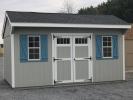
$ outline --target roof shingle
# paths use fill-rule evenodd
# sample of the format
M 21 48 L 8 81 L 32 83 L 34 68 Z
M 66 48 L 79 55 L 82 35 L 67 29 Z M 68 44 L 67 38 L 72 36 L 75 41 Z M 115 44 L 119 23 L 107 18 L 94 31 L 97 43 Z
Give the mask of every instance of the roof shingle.
M 75 24 L 102 24 L 117 25 L 129 25 L 128 23 L 112 15 L 86 15 L 70 14 L 54 13 L 47 13 L 31 12 L 22 12 L 10 11 L 6 11 L 7 14 L 11 22 L 19 22 L 34 23 L 60 23 Z

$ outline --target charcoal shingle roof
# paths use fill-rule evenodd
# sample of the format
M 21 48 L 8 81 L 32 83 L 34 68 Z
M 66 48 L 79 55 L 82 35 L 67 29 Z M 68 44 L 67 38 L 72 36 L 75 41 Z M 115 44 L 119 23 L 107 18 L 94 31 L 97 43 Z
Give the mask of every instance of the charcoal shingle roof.
M 60 23 L 75 24 L 103 24 L 118 25 L 128 25 L 128 23 L 112 15 L 86 15 L 70 14 L 54 13 L 47 13 L 31 12 L 22 12 L 10 11 L 6 11 L 7 14 L 11 22 L 19 22 L 34 23 Z

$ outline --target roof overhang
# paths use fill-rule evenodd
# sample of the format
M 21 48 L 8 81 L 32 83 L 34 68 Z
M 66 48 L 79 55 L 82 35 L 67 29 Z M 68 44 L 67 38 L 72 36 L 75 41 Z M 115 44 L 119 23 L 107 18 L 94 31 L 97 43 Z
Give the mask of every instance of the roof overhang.
M 19 22 L 21 23 L 15 22 L 16 23 L 12 22 L 11 25 L 13 27 L 54 27 L 59 28 L 57 27 L 70 28 L 103 28 L 118 29 L 127 29 L 131 28 L 131 25 L 115 25 L 101 24 L 68 24 L 64 23 L 66 24 L 62 23 L 25 23 Z

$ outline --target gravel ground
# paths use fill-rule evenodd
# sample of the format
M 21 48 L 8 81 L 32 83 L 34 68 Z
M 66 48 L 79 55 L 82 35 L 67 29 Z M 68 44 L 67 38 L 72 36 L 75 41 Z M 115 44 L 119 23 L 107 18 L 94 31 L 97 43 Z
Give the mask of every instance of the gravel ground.
M 125 82 L 117 82 L 107 83 L 91 85 L 75 86 L 68 86 L 64 87 L 60 86 L 51 88 L 50 87 L 30 88 L 26 89 L 22 88 L 12 89 L 7 83 L 2 80 L 2 58 L 0 58 L 0 79 L 0 100 L 133 100 L 133 80 L 129 80 Z

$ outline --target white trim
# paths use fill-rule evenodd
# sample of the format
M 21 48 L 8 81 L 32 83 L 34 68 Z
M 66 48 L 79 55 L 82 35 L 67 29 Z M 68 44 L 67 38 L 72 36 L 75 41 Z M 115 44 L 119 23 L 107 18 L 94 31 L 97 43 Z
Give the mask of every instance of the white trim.
M 14 55 L 14 34 L 11 34 L 11 74 L 12 84 L 12 88 L 15 88 L 15 68 Z
M 88 52 L 89 50 L 88 55 L 87 57 L 91 57 L 90 56 L 92 57 L 92 50 L 91 51 L 92 47 L 92 33 L 87 33 L 86 36 L 81 33 L 80 35 L 75 35 L 73 39 L 73 53 L 74 51 L 73 56 L 76 60 L 83 61 L 85 61 L 84 57 L 82 58 L 76 58 L 75 53 L 75 47 L 78 46 L 82 47 L 83 46 L 87 46 L 88 48 Z M 88 61 L 88 79 L 90 79 L 93 77 L 92 73 L 93 75 L 92 68 L 92 60 L 85 59 Z M 89 38 L 87 38 L 87 44 L 75 44 L 75 39 L 78 38 L 86 38 L 87 35 L 87 37 L 91 35 L 91 39 Z M 85 79 L 76 79 L 76 71 L 75 60 L 74 62 L 74 82 L 83 82 L 87 80 Z
M 52 75 L 53 73 L 52 79 L 53 79 L 52 83 L 54 86 L 55 75 L 55 71 L 54 64 L 53 60 L 55 56 L 55 46 L 54 48 L 55 44 L 55 43 L 53 39 L 54 39 L 53 36 L 52 32 L 51 34 L 52 38 Z
M 105 25 L 101 24 L 70 24 L 56 23 L 26 23 L 20 22 L 16 23 L 18 22 L 14 22 L 10 24 L 12 25 L 10 26 L 17 27 L 61 27 L 76 28 L 108 28 L 123 29 L 127 29 L 131 28 L 131 25 L 115 25 L 103 24 Z
M 28 35 L 27 44 L 28 42 L 28 61 L 40 61 L 41 59 L 41 45 L 40 41 L 41 43 L 40 36 L 41 35 Z M 39 50 L 39 59 L 29 59 L 29 48 L 35 48 L 33 49 L 38 48 Z M 29 37 L 39 37 L 39 47 L 29 47 Z
M 125 80 L 125 73 L 126 75 L 125 70 L 125 35 L 122 35 L 123 47 L 123 80 Z
M 71 59 L 67 58 L 61 58 L 64 60 L 71 60 L 71 80 L 64 80 L 58 83 L 64 83 L 79 82 L 84 82 L 85 80 L 86 79 L 82 79 L 76 80 L 75 77 L 75 73 L 76 75 L 75 70 L 75 60 L 74 62 L 75 52 L 74 54 L 75 50 L 75 46 L 83 46 L 81 45 L 85 46 L 89 46 L 87 47 L 90 48 L 88 55 L 92 57 L 93 56 L 92 53 L 92 33 L 71 33 L 73 34 L 65 33 L 51 33 L 52 39 L 52 65 L 53 79 L 53 83 L 54 85 L 54 80 L 57 81 L 58 81 L 57 78 L 57 61 L 55 62 L 53 61 L 54 57 L 57 58 L 56 49 L 57 46 L 61 46 L 65 47 L 65 45 L 67 46 L 71 46 Z M 70 44 L 66 44 L 64 45 L 55 43 L 57 42 L 57 38 L 53 39 L 53 35 L 58 37 L 67 38 L 67 37 L 70 38 Z M 88 43 L 86 44 L 75 44 L 75 38 L 77 37 L 81 37 L 83 38 L 87 36 L 90 36 L 91 34 L 91 39 L 88 39 Z M 92 60 L 88 62 L 89 67 L 88 78 L 89 79 L 91 79 L 91 77 L 93 82 L 93 72 L 92 73 L 93 69 L 92 64 L 93 64 Z M 76 59 L 79 60 L 84 60 L 86 59 L 78 58 Z
M 112 36 L 108 35 L 103 35 L 105 36 L 102 36 L 102 58 L 108 59 L 109 58 L 113 58 L 113 43 Z M 109 57 L 104 57 L 103 49 L 104 47 L 108 47 L 106 48 L 111 47 L 111 56 Z M 103 37 L 107 37 L 111 37 L 111 46 L 103 46 Z

